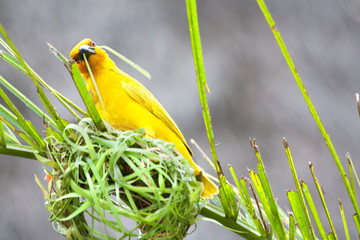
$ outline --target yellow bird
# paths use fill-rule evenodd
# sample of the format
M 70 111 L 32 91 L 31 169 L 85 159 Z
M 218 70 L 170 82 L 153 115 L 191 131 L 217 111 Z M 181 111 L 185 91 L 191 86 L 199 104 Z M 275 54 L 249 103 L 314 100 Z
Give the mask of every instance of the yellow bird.
M 140 83 L 118 68 L 105 51 L 97 46 L 91 39 L 84 39 L 77 44 L 71 51 L 70 56 L 76 63 L 83 77 L 87 84 L 87 88 L 92 94 L 95 105 L 102 118 L 115 128 L 121 130 L 132 130 L 140 128 L 145 128 L 147 137 L 159 138 L 169 142 L 175 143 L 177 149 L 188 161 L 195 170 L 195 176 L 198 176 L 202 171 L 195 163 L 192 158 L 192 152 L 175 122 L 155 97 Z M 204 187 L 201 197 L 208 198 L 212 198 L 212 195 L 218 193 L 218 189 L 216 185 L 204 175 L 202 175 L 202 180 Z M 87 59 L 97 86 L 99 96 L 86 66 L 84 59 L 84 53 Z

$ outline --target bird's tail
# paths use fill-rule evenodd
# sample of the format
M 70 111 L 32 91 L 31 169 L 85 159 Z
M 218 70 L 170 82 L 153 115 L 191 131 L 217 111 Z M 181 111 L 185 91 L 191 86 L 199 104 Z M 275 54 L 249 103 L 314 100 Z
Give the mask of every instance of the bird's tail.
M 181 152 L 183 156 L 187 159 L 190 164 L 194 169 L 194 173 L 195 177 L 199 176 L 204 186 L 203 193 L 202 191 L 201 197 L 206 198 L 210 198 L 212 199 L 214 195 L 219 193 L 218 188 L 206 175 L 205 171 L 194 162 L 189 152 L 187 151 L 185 152 Z
M 218 188 L 208 177 L 203 174 L 202 173 L 202 178 L 201 180 L 204 186 L 204 189 L 201 195 L 201 197 L 206 198 L 213 198 L 214 193 L 215 194 L 218 194 Z
M 174 139 L 168 139 L 168 141 L 173 142 L 175 142 L 176 146 L 177 149 L 180 153 L 189 163 L 193 168 L 195 177 L 199 177 L 204 187 L 201 197 L 206 198 L 213 198 L 213 195 L 218 194 L 218 187 L 206 176 L 205 171 L 194 162 L 192 158 L 192 153 L 190 149 L 185 142 L 180 141 L 180 139 L 176 138 Z

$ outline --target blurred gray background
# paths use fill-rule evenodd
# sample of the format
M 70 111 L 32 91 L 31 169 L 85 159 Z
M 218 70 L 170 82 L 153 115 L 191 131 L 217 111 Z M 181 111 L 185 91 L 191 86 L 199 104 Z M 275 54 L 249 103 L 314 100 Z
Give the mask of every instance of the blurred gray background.
M 248 168 L 255 169 L 257 161 L 249 144 L 249 137 L 256 137 L 276 199 L 285 210 L 289 208 L 285 190 L 295 189 L 283 147 L 281 138 L 286 137 L 290 145 L 299 176 L 313 186 L 308 166 L 310 160 L 314 165 L 318 178 L 325 190 L 325 197 L 339 237 L 345 239 L 338 206 L 338 198 L 343 201 L 352 237 L 357 237 L 351 215 L 353 211 L 333 160 L 311 116 L 292 75 L 255 0 L 235 0 L 213 1 L 198 0 L 198 8 L 206 75 L 211 92 L 208 96 L 219 158 L 226 174 L 230 177 L 226 164 L 232 164 L 239 176 L 248 176 Z M 125 1 L 94 1 L 0 0 L 0 20 L 25 59 L 51 86 L 79 104 L 81 101 L 69 75 L 61 63 L 48 50 L 47 41 L 66 55 L 77 42 L 86 37 L 90 37 L 98 44 L 111 46 L 152 73 L 153 79 L 148 80 L 122 62 L 117 60 L 118 66 L 136 78 L 150 89 L 173 117 L 187 139 L 194 138 L 205 151 L 210 155 L 199 102 L 187 21 L 185 2 L 160 0 L 148 1 L 129 0 Z M 271 0 L 267 3 L 311 98 L 344 164 L 345 154 L 349 150 L 358 171 L 360 155 L 359 140 L 360 123 L 355 104 L 354 92 L 360 91 L 360 44 L 359 0 L 354 0 Z M 0 156 L 0 239 L 64 239 L 53 230 L 48 220 L 49 215 L 45 208 L 42 193 L 34 180 L 34 173 L 42 178 L 44 174 L 40 163 L 29 160 Z M 197 229 L 185 239 L 240 239 L 237 235 L 212 223 L 198 221 Z M 33 100 L 40 104 L 31 81 L 1 60 L 0 73 Z M 42 128 L 41 121 L 28 112 L 24 106 L 18 105 L 27 118 L 37 123 L 37 127 Z M 195 149 L 196 161 L 211 173 L 215 174 Z M 59 106 L 62 117 L 74 121 L 71 115 Z M 320 211 L 326 230 L 329 231 L 325 214 Z M 311 190 L 315 197 L 317 193 L 312 186 Z

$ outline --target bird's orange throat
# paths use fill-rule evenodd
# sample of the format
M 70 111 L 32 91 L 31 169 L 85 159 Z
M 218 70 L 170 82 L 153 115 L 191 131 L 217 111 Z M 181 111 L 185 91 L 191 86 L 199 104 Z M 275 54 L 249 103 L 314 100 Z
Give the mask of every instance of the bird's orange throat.
M 109 70 L 108 69 L 112 67 L 115 67 L 115 63 L 110 59 L 107 53 L 103 50 L 97 47 L 95 49 L 96 53 L 92 55 L 89 56 L 87 60 L 90 67 L 92 73 L 94 77 L 97 75 L 101 74 L 101 72 L 105 69 Z M 90 75 L 87 67 L 85 61 L 79 61 L 81 62 L 77 63 L 77 67 L 78 67 L 80 72 L 83 76 L 86 79 L 90 77 Z

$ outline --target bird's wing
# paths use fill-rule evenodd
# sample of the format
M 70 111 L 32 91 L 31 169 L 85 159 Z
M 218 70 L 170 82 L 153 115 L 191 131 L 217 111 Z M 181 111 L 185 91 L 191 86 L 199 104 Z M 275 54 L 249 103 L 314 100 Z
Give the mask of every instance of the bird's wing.
M 181 140 L 189 151 L 191 155 L 193 154 L 191 150 L 187 144 L 185 139 L 175 122 L 159 102 L 152 94 L 151 92 L 147 90 L 144 86 L 135 80 L 129 77 L 128 81 L 123 81 L 122 84 L 124 88 L 130 97 L 139 104 L 145 108 L 150 112 L 156 117 L 166 124 Z

